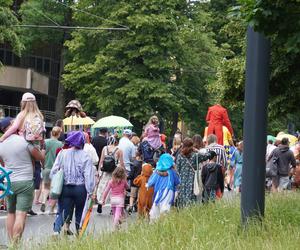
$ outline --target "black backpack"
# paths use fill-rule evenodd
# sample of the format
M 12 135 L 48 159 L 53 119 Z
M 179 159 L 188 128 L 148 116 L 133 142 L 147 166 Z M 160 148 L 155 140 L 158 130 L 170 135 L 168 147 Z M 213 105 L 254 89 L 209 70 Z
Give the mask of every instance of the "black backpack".
M 115 169 L 117 167 L 117 163 L 115 159 L 115 153 L 118 149 L 117 147 L 113 152 L 109 152 L 108 147 L 107 148 L 107 155 L 105 155 L 102 166 L 101 171 L 104 172 L 112 173 Z

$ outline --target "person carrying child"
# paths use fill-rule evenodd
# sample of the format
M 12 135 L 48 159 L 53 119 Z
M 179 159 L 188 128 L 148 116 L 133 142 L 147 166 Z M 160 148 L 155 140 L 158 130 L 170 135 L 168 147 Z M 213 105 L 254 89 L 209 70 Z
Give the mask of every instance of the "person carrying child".
M 146 185 L 149 179 L 153 172 L 153 169 L 151 165 L 147 163 L 144 163 L 142 167 L 142 171 L 140 175 L 136 178 L 134 179 L 133 184 L 137 186 L 139 188 L 138 195 L 138 212 L 139 216 L 147 218 L 149 218 L 149 213 L 152 206 L 153 200 L 153 194 L 154 192 L 153 187 L 149 188 L 146 188 Z
M 123 167 L 118 167 L 113 171 L 112 176 L 112 178 L 108 183 L 102 195 L 102 199 L 100 202 L 102 206 L 106 203 L 105 202 L 106 198 L 110 191 L 110 194 L 111 206 L 113 214 L 113 222 L 114 228 L 118 228 L 121 223 L 121 221 L 125 204 L 125 197 L 126 191 L 129 187 L 127 183 L 126 177 L 127 177 L 125 168 Z
M 130 170 L 127 178 L 130 182 L 130 196 L 128 212 L 130 215 L 133 211 L 134 204 L 137 198 L 138 190 L 138 185 L 137 187 L 134 183 L 134 179 L 141 174 L 142 169 L 142 165 L 143 163 L 141 159 L 141 154 L 138 152 L 136 152 L 136 157 L 130 165 Z
M 39 142 L 43 140 L 43 134 L 45 130 L 43 116 L 38 107 L 35 96 L 31 93 L 28 92 L 23 94 L 21 102 L 21 112 L 17 116 L 12 125 L 0 138 L 0 142 L 2 142 L 11 135 L 18 131 L 19 135 L 24 135 L 25 139 L 30 142 L 34 144 L 40 144 Z
M 147 188 L 154 187 L 154 198 L 152 207 L 150 211 L 150 220 L 152 221 L 159 218 L 163 214 L 169 212 L 173 203 L 174 203 L 176 188 L 180 183 L 180 179 L 177 173 L 174 168 L 174 160 L 170 154 L 165 153 L 161 155 L 157 164 L 155 172 L 151 176 L 146 185 Z
M 219 189 L 223 195 L 224 189 L 224 175 L 222 170 L 222 166 L 216 163 L 217 159 L 217 154 L 213 151 L 209 151 L 210 156 L 209 157 L 209 163 L 203 166 L 201 176 L 204 189 L 203 188 L 203 192 L 202 199 L 203 197 L 203 202 L 206 203 L 210 200 L 213 201 L 216 199 L 216 194 Z

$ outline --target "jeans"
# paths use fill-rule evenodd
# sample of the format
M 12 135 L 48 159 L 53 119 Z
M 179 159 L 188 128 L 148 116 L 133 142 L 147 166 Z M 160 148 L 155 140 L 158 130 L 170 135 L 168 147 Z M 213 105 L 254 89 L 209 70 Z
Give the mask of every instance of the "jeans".
M 76 230 L 78 231 L 80 227 L 80 223 L 85 203 L 87 197 L 87 193 L 85 187 L 85 185 L 64 185 L 63 188 L 62 193 L 59 199 L 58 200 L 58 213 L 56 217 L 56 219 L 54 223 L 54 232 L 60 232 L 63 225 L 67 220 L 71 220 L 73 218 L 69 218 L 73 207 L 75 208 L 75 222 Z

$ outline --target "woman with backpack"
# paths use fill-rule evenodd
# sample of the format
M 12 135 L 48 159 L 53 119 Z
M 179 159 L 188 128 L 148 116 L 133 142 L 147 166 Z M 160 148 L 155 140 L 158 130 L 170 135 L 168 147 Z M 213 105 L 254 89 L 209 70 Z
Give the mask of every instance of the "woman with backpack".
M 123 154 L 122 150 L 118 148 L 118 144 L 119 142 L 118 138 L 114 136 L 110 136 L 108 139 L 107 144 L 108 145 L 103 148 L 99 164 L 99 181 L 97 191 L 97 199 L 98 201 L 102 201 L 102 195 L 107 185 L 111 179 L 112 177 L 112 173 L 118 165 L 125 168 L 123 158 Z M 102 214 L 102 205 L 98 204 L 97 212 Z

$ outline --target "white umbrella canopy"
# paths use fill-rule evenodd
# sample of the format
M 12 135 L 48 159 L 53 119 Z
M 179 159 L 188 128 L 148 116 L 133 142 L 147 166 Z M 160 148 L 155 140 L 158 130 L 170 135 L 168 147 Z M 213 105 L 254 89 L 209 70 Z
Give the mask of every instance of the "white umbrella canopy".
M 133 125 L 126 119 L 122 117 L 118 116 L 112 116 L 114 115 L 106 117 L 105 117 L 98 120 L 92 127 L 93 129 L 98 128 L 124 128 L 133 127 Z

